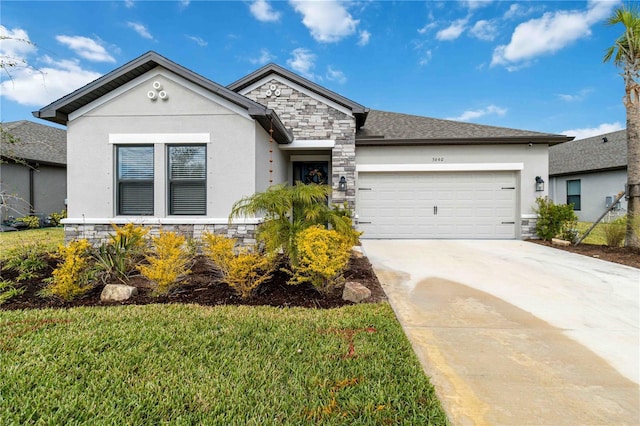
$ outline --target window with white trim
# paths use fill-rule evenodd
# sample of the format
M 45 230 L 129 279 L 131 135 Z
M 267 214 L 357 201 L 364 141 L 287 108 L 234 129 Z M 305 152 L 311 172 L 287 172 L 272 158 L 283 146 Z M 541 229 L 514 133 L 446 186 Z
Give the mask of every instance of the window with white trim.
M 117 215 L 154 215 L 154 149 L 153 145 L 144 145 L 138 146 L 126 145 L 116 147 L 117 191 L 116 197 L 117 201 Z
M 168 165 L 168 199 L 170 215 L 206 215 L 206 145 L 168 145 L 167 149 Z

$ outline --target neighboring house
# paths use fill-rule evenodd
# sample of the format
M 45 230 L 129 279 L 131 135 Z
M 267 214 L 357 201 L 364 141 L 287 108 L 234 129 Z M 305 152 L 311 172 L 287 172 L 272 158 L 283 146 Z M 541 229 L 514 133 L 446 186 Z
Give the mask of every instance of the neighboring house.
M 45 217 L 54 212 L 59 212 L 65 209 L 66 193 L 66 130 L 24 120 L 20 121 L 2 123 L 2 138 L 0 145 L 1 162 L 0 167 L 0 220 L 4 221 L 12 217 L 16 218 L 32 214 Z
M 560 204 L 574 204 L 575 213 L 581 221 L 593 222 L 599 218 L 613 202 L 618 193 L 624 191 L 627 180 L 627 153 L 626 130 L 618 131 L 584 139 L 571 141 L 551 147 L 549 151 L 549 193 L 554 202 Z M 622 215 L 626 210 L 627 202 L 623 197 L 613 211 L 612 215 Z
M 533 208 L 536 196 L 546 194 L 535 190 L 536 175 L 548 179 L 548 146 L 572 139 L 566 136 L 464 123 L 372 110 L 271 63 L 225 88 L 151 51 L 34 113 L 36 117 L 68 126 L 68 147 L 69 217 L 65 222 L 67 237 L 104 238 L 111 224 L 131 221 L 176 230 L 197 238 L 205 229 L 223 232 L 251 241 L 260 218 L 247 218 L 227 223 L 233 202 L 280 182 L 325 182 L 333 187 L 332 203 L 346 203 L 355 211 L 358 229 L 365 232 L 362 238 L 524 238 L 530 236 L 535 219 Z

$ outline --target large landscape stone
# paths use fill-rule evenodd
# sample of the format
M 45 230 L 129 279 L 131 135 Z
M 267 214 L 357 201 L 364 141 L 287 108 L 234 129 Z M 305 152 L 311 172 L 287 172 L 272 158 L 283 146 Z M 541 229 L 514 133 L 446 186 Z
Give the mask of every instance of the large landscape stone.
M 345 285 L 342 298 L 347 301 L 358 303 L 367 298 L 371 296 L 371 292 L 368 288 L 357 282 L 347 282 Z
M 100 297 L 101 301 L 122 301 L 127 300 L 134 296 L 138 294 L 138 290 L 136 287 L 120 284 L 106 284 L 102 292 Z

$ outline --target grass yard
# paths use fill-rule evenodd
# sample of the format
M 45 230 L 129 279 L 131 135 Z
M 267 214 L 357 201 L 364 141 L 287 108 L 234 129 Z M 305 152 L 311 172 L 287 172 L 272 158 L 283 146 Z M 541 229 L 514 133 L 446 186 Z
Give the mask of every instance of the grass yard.
M 376 424 L 440 425 L 448 423 L 434 393 L 388 303 L 355 305 L 333 310 L 234 306 L 204 307 L 193 305 L 157 305 L 55 310 L 0 311 L 0 424 L 218 424 L 222 425 L 317 424 Z
M 42 244 L 44 249 L 50 251 L 54 251 L 58 245 L 64 242 L 64 230 L 61 226 L 54 228 L 48 228 L 36 229 L 13 232 L 0 232 L 0 260 L 4 259 L 8 252 L 17 246 L 28 244 Z
M 606 241 L 602 221 L 591 232 L 583 242 L 586 244 L 605 245 Z M 584 234 L 593 224 L 592 222 L 578 222 L 577 227 L 580 235 Z

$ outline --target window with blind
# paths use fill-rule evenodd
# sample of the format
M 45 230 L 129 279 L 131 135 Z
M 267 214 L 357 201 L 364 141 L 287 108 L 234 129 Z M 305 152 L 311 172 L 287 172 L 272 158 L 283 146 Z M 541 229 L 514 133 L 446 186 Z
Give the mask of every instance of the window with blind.
M 581 209 L 581 180 L 569 180 L 565 183 L 567 183 L 567 204 L 573 204 L 573 210 L 580 211 Z
M 147 146 L 117 146 L 117 215 L 154 215 L 154 154 L 153 145 Z
M 169 215 L 206 215 L 206 147 L 202 145 L 169 145 L 168 151 Z

